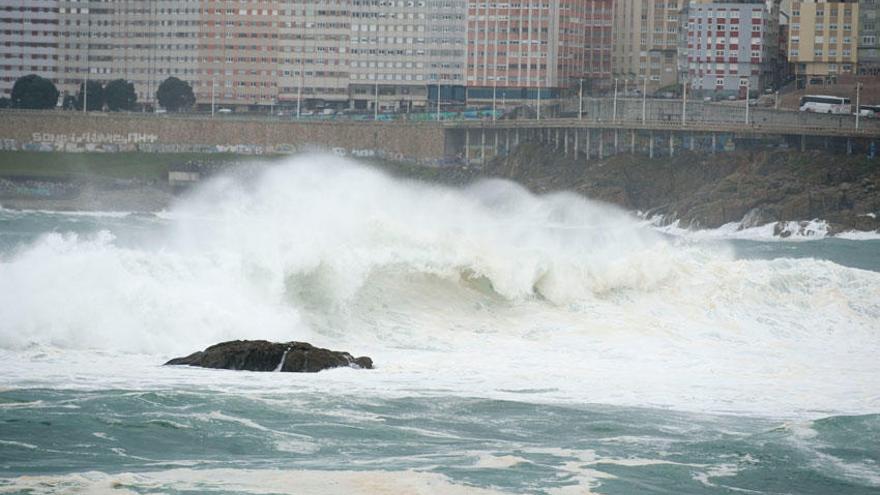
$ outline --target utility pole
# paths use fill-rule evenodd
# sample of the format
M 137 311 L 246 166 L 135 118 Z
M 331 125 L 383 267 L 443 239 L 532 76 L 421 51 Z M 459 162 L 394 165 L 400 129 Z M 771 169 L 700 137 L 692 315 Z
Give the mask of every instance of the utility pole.
M 647 76 L 644 76 L 643 89 L 642 94 L 643 92 L 642 117 L 642 123 L 644 124 L 646 121 L 646 105 L 647 83 Z
M 613 108 L 613 115 L 612 122 L 616 122 L 617 120 L 617 104 L 618 84 L 618 80 L 616 77 L 614 80 L 614 85 Z
M 682 125 L 686 125 L 686 119 L 687 97 L 687 90 L 688 84 L 686 79 L 682 82 L 683 87 L 682 90 L 683 90 L 682 113 Z
M 857 81 L 856 84 L 856 92 L 855 125 L 855 129 L 858 130 L 860 123 L 860 91 L 861 83 Z
M 440 81 L 438 76 L 437 91 L 436 114 L 437 119 L 438 123 L 441 119 L 441 104 L 440 100 L 441 90 L 441 86 Z
M 580 79 L 579 98 L 579 106 L 578 119 L 582 121 L 583 111 L 583 79 Z
M 492 120 L 495 121 L 496 119 L 496 106 L 497 84 L 497 76 L 494 78 L 493 85 L 492 109 Z
M 211 117 L 213 118 L 215 114 L 215 91 L 216 79 L 212 78 L 212 82 L 211 103 Z
M 540 79 L 539 77 L 537 88 L 538 93 L 537 94 L 537 106 L 536 119 L 540 121 L 541 105 L 541 88 Z
M 378 121 L 379 105 L 379 92 L 378 77 L 378 73 L 377 75 L 377 79 L 375 83 L 375 91 L 374 114 L 374 120 Z
M 90 48 L 91 31 L 90 14 L 90 8 L 89 10 L 87 20 L 87 27 L 86 54 L 85 58 L 86 68 L 83 86 L 83 113 L 87 114 L 88 92 L 88 87 L 90 68 L 89 54 Z
M 749 76 L 746 80 L 746 95 L 745 101 L 746 105 L 745 120 L 746 125 L 749 125 L 749 110 L 750 112 L 749 105 L 750 83 L 750 78 Z

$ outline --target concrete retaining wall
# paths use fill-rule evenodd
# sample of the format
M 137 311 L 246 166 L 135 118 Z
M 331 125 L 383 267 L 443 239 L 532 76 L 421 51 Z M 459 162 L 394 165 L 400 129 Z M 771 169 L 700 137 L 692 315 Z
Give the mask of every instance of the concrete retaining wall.
M 246 120 L 189 116 L 162 116 L 131 114 L 84 114 L 72 112 L 13 111 L 0 111 L 0 149 L 19 149 L 82 151 L 213 152 L 236 152 L 248 154 L 283 153 L 313 149 L 325 149 L 356 156 L 382 156 L 399 160 L 429 163 L 442 159 L 444 155 L 444 129 L 432 123 L 358 122 L 296 122 L 255 118 Z

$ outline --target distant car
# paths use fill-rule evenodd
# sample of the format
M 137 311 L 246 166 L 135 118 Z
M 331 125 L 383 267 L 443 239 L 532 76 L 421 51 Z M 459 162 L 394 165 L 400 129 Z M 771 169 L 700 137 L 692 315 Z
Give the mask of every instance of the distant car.
M 159 114 L 163 114 L 167 113 L 167 110 L 163 108 L 159 108 L 155 109 L 154 113 Z
M 232 112 L 232 110 L 227 108 L 222 108 L 218 110 L 217 109 L 217 113 L 222 114 L 231 114 Z
M 315 113 L 309 110 L 305 110 L 300 113 L 301 116 L 311 116 Z
M 321 114 L 324 115 L 335 115 L 337 111 L 331 108 L 326 108 L 322 110 Z

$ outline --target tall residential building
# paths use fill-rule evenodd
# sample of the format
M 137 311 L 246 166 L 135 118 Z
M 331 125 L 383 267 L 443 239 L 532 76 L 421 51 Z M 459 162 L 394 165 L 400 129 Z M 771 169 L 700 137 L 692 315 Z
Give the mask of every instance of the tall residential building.
M 710 93 L 718 95 L 745 95 L 746 89 L 761 92 L 767 87 L 774 87 L 776 83 L 775 77 L 778 48 L 778 17 L 774 23 L 773 5 L 768 6 L 764 0 L 740 0 L 700 1 L 691 1 L 688 10 L 688 33 L 687 38 L 688 64 L 687 79 L 691 88 L 700 93 Z
M 823 84 L 836 81 L 840 74 L 853 74 L 857 71 L 859 28 L 859 3 L 854 0 L 801 0 L 792 2 L 792 9 L 789 33 L 789 60 L 799 88 L 811 84 Z
M 880 76 L 880 0 L 859 0 L 859 31 L 858 52 L 859 74 L 865 75 Z
M 635 81 L 639 85 L 647 78 L 647 89 L 651 91 L 677 83 L 679 74 L 680 52 L 683 25 L 686 21 L 685 12 L 688 0 L 616 0 L 614 4 L 614 26 L 615 38 L 613 63 L 615 76 Z
M 160 82 L 171 75 L 194 83 L 197 74 L 200 1 L 196 0 L 165 0 L 145 2 L 130 0 L 109 1 L 105 0 L 63 0 L 52 2 L 58 13 L 58 51 L 59 59 L 56 83 L 61 91 L 73 94 L 77 92 L 80 85 L 85 79 L 106 81 L 121 78 L 134 83 L 140 102 L 154 103 L 156 90 Z
M 33 1 L 4 2 L 0 9 L 0 92 L 0 96 L 8 97 L 14 83 L 18 78 L 30 74 L 35 74 L 53 80 L 57 79 L 59 63 L 58 41 L 59 37 L 59 17 L 58 2 L 50 0 L 37 0 Z
M 490 88 L 502 87 L 509 99 L 535 98 L 539 87 L 545 97 L 588 81 L 606 82 L 611 74 L 612 0 L 519 0 L 515 2 L 464 0 L 18 0 L 0 7 L 0 56 L 3 60 L 0 90 L 7 95 L 15 79 L 34 72 L 54 80 L 62 92 L 74 95 L 85 80 L 107 81 L 120 78 L 134 82 L 139 101 L 154 106 L 159 83 L 172 75 L 191 83 L 200 109 L 216 106 L 244 108 L 293 107 L 300 103 L 309 108 L 404 109 L 422 108 L 437 98 L 437 87 L 447 100 L 450 93 L 463 102 L 469 93 L 478 100 Z
M 371 108 L 377 99 L 382 109 L 425 107 L 428 100 L 428 88 L 439 84 L 447 87 L 464 85 L 464 71 L 466 48 L 465 20 L 467 0 L 351 0 L 350 41 L 348 52 L 350 77 L 348 81 L 352 103 L 356 109 Z

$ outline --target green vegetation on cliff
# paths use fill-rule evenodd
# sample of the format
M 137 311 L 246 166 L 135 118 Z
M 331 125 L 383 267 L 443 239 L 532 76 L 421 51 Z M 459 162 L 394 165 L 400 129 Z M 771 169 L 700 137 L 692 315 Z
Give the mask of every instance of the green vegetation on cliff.
M 11 151 L 0 151 L 0 177 L 18 177 L 70 179 L 98 177 L 120 179 L 136 179 L 150 181 L 166 181 L 169 166 L 191 161 L 217 163 L 233 162 L 253 158 L 235 154 L 179 153 L 86 153 Z

